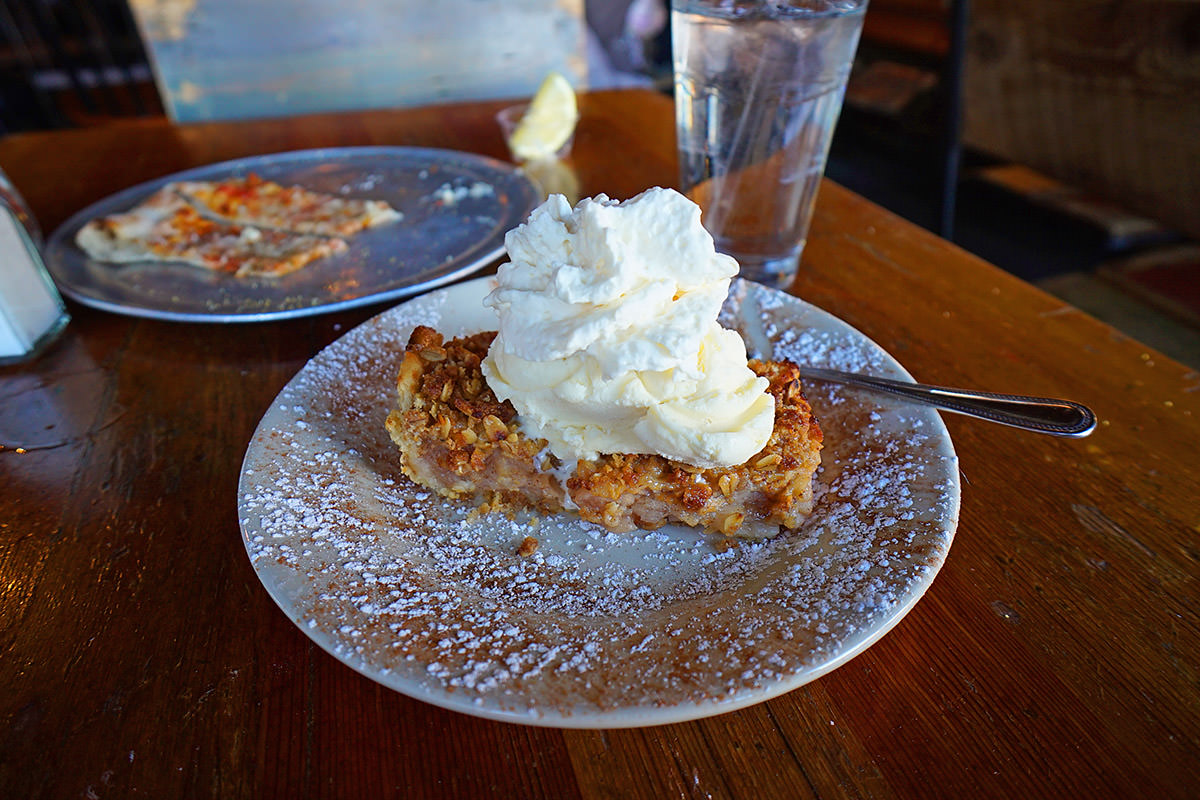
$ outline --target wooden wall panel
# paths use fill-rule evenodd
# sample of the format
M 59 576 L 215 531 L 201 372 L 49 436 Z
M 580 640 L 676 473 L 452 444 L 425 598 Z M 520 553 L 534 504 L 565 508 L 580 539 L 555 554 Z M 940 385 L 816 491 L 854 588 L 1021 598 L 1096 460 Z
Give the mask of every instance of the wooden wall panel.
M 1196 236 L 1200 236 L 1200 3 L 1195 0 L 1073 0 L 1047 3 L 1042 0 L 976 0 L 972 4 L 966 75 L 966 142 L 974 147 L 1021 162 Z

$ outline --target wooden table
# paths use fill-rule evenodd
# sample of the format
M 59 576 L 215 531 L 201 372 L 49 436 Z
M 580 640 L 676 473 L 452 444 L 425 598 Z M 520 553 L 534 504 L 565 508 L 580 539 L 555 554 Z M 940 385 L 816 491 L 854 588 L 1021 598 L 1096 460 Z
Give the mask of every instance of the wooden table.
M 567 731 L 502 724 L 442 710 L 382 688 L 323 653 L 276 608 L 251 568 L 239 535 L 235 491 L 241 459 L 256 423 L 279 389 L 317 350 L 380 309 L 372 308 L 250 327 L 162 323 L 71 307 L 74 319 L 60 343 L 34 363 L 0 370 L 0 791 L 5 798 L 120 797 L 432 797 L 663 798 L 1196 797 L 1200 792 L 1200 469 L 1200 375 L 839 187 L 826 183 L 795 293 L 833 312 L 884 345 L 922 381 L 1076 398 L 1096 408 L 1102 424 L 1088 440 L 1061 440 L 948 415 L 964 481 L 961 523 L 948 559 L 928 594 L 890 634 L 839 670 L 770 702 L 705 720 L 646 729 Z M 179 127 L 150 121 L 68 132 L 16 135 L 0 141 L 0 161 L 48 231 L 88 203 L 134 183 L 221 159 L 321 145 L 435 145 L 505 156 L 490 104 Z M 671 103 L 647 91 L 585 95 L 573 162 L 584 192 L 624 197 L 675 180 Z

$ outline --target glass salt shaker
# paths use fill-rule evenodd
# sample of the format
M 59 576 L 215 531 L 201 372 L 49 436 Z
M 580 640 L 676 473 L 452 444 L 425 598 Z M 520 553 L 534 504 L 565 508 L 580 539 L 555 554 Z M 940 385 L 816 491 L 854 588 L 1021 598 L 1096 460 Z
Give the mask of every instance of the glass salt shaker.
M 0 168 L 0 364 L 14 363 L 35 357 L 60 333 L 69 321 L 67 310 L 40 257 L 41 233 L 28 207 L 5 173 Z

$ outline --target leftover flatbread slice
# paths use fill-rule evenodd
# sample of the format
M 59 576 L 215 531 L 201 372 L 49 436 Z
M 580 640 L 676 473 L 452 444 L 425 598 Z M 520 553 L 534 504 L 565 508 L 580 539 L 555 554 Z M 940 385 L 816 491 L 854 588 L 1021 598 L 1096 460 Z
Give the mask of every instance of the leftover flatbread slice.
M 178 182 L 172 187 L 205 214 L 247 225 L 329 236 L 349 236 L 366 229 L 399 220 L 402 215 L 383 201 L 339 197 L 312 191 L 299 186 L 286 186 L 265 180 L 252 173 L 245 177 L 203 182 Z
M 151 261 L 179 262 L 240 277 L 255 276 L 281 276 L 294 271 L 317 259 L 345 251 L 348 245 L 342 239 L 265 229 L 209 219 L 202 215 L 170 186 L 165 186 L 130 211 L 93 220 L 84 225 L 76 236 L 76 242 L 93 260 L 116 263 Z

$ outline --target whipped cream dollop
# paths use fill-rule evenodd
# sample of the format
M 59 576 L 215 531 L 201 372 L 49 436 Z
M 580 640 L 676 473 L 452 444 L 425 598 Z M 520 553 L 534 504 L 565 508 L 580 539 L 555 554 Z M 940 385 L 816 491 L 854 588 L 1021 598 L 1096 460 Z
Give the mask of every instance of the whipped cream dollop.
M 774 400 L 766 391 L 768 382 L 748 369 L 745 346 L 738 333 L 721 327 L 716 320 L 738 266 L 734 258 L 715 252 L 711 236 L 702 226 L 700 208 L 673 189 L 654 188 L 622 203 L 600 195 L 572 207 L 562 195 L 553 195 L 520 226 L 507 234 L 505 244 L 511 261 L 499 267 L 497 288 L 483 301 L 498 314 L 499 329 L 482 369 L 496 396 L 513 404 L 528 435 L 547 439 L 551 452 L 561 460 L 592 459 L 603 453 L 652 453 L 705 468 L 742 464 L 766 444 L 774 425 Z

